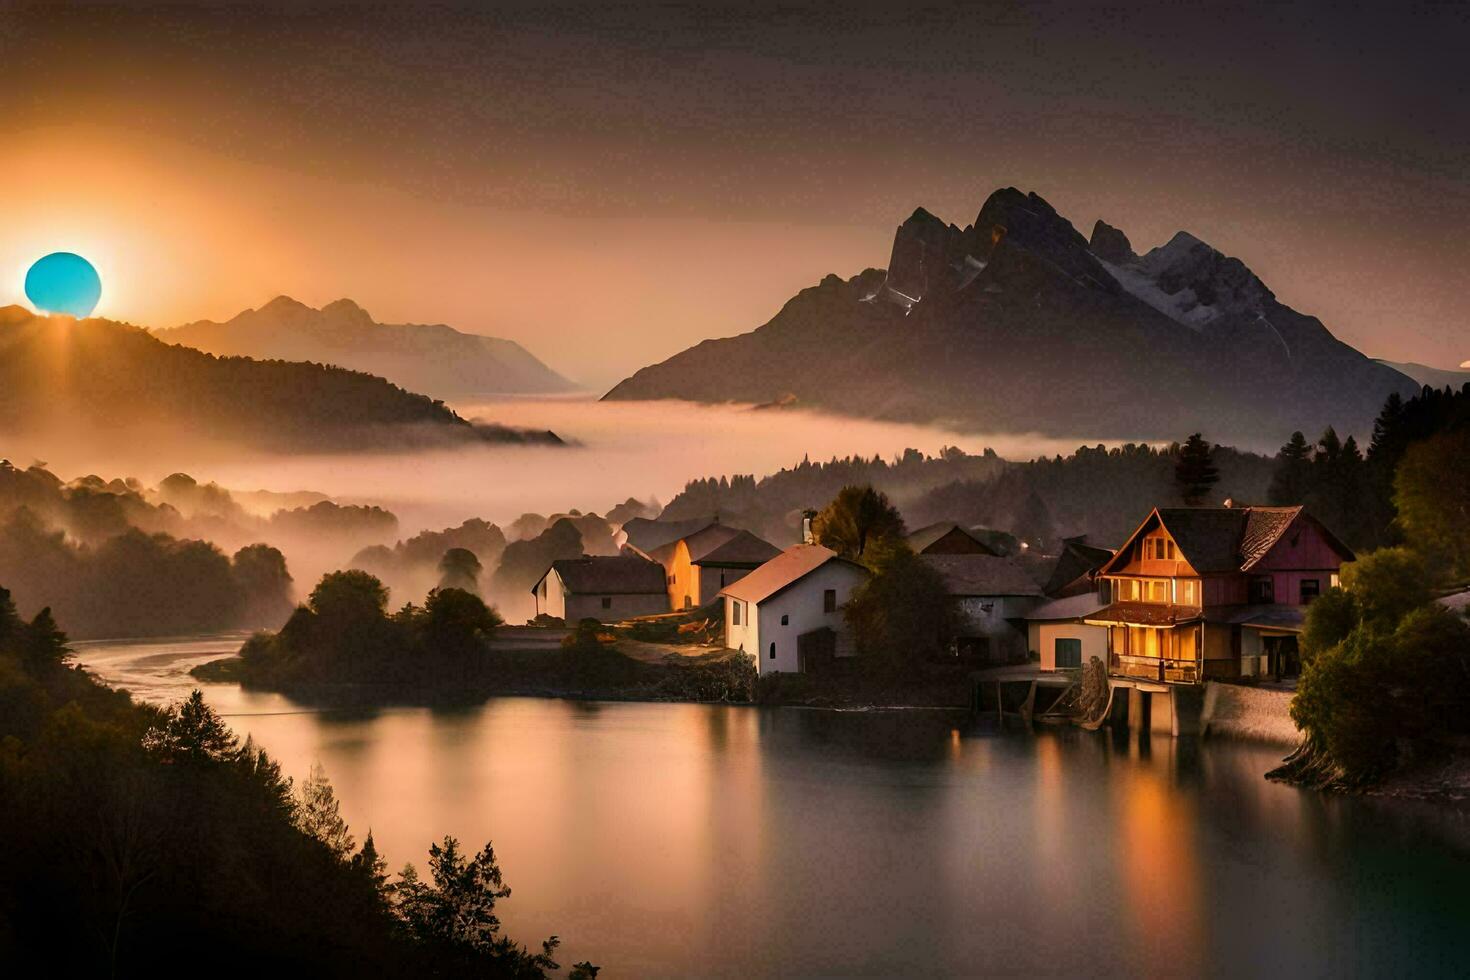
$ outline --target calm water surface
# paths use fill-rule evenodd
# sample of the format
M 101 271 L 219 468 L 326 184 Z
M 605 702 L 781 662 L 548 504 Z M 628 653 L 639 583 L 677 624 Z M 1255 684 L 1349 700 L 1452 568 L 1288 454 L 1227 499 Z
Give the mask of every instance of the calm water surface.
M 960 734 L 926 716 L 660 704 L 582 703 L 508 697 L 467 709 L 322 712 L 229 685 L 204 685 L 209 701 L 300 778 L 315 761 L 325 765 L 358 838 L 369 826 L 392 866 L 423 862 L 428 842 L 449 833 L 474 847 L 492 839 L 513 895 L 500 906 L 508 933 L 525 944 L 559 932 L 564 964 L 588 956 L 606 967 L 603 976 L 988 974 L 1111 975 L 1467 975 L 1470 956 L 1470 820 L 1438 809 L 1323 797 L 1263 781 L 1281 751 L 1226 742 L 1131 742 L 1078 732 Z M 239 637 L 78 646 L 79 659 L 105 679 L 156 702 L 176 700 L 193 688 L 187 669 L 238 647 Z

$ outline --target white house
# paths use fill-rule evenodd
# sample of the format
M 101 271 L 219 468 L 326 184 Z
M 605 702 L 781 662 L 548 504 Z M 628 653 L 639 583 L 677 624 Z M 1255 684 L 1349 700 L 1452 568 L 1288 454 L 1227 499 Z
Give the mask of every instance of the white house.
M 855 653 L 842 611 L 854 589 L 868 578 L 869 572 L 861 564 L 842 558 L 829 549 L 809 543 L 790 547 L 719 593 L 724 599 L 726 646 L 755 656 L 759 673 L 816 670 L 822 661 Z
M 1053 600 L 1036 607 L 1026 615 L 1029 649 L 1039 654 L 1041 670 L 1046 671 L 1083 667 L 1095 656 L 1107 664 L 1107 628 L 1086 623 L 1086 619 L 1095 615 L 1108 604 L 1094 591 Z
M 573 625 L 586 617 L 610 623 L 625 618 L 669 612 L 668 597 L 663 566 L 637 555 L 625 554 L 617 556 L 589 556 L 554 561 L 532 589 L 535 598 L 537 615 L 550 615 Z

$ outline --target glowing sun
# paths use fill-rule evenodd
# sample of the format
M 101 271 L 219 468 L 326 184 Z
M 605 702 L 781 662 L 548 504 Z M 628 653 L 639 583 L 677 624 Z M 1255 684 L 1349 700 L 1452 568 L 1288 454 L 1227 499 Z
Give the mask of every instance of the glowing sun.
M 55 252 L 38 259 L 27 272 L 24 286 L 27 297 L 37 309 L 50 313 L 64 313 L 80 318 L 88 317 L 96 307 L 101 295 L 100 277 L 91 263 L 81 256 L 70 252 Z

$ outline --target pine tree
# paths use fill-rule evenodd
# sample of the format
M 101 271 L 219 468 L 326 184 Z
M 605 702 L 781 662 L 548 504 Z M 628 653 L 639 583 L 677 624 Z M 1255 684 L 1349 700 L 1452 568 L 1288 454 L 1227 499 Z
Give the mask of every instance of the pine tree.
M 353 849 L 354 843 L 345 820 L 340 816 L 340 805 L 322 766 L 317 764 L 312 767 L 309 777 L 301 784 L 297 812 L 297 824 L 302 831 L 322 842 L 341 860 L 347 860 Z
M 1278 451 L 1276 466 L 1268 492 L 1268 503 L 1279 506 L 1292 506 L 1301 504 L 1306 500 L 1311 484 L 1311 449 L 1301 431 L 1295 431 L 1285 445 Z
M 158 755 L 163 761 L 171 763 L 220 762 L 234 758 L 238 750 L 238 740 L 215 711 L 204 702 L 201 692 L 196 689 L 186 701 L 179 705 L 168 709 L 161 725 L 151 728 L 142 739 L 144 748 Z
M 350 866 L 364 877 L 378 894 L 386 896 L 389 892 L 387 866 L 385 861 L 377 851 L 373 835 L 370 829 L 363 843 L 361 850 L 350 859 Z
M 1214 447 L 1202 438 L 1201 433 L 1194 433 L 1178 450 L 1175 471 L 1175 482 L 1185 503 L 1190 506 L 1197 506 L 1205 502 L 1210 491 L 1221 477 L 1213 459 Z
M 48 666 L 60 665 L 68 654 L 66 635 L 61 631 L 52 615 L 50 607 L 45 607 L 22 630 L 21 641 L 25 663 L 34 670 Z

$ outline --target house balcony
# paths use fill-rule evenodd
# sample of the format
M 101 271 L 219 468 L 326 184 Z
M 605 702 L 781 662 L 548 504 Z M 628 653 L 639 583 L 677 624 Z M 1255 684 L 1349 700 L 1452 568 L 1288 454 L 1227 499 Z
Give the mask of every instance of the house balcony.
M 1202 682 L 1201 661 L 1194 659 L 1180 659 L 1122 655 L 1114 653 L 1110 655 L 1109 672 L 1111 676 L 1160 683 L 1193 685 Z

